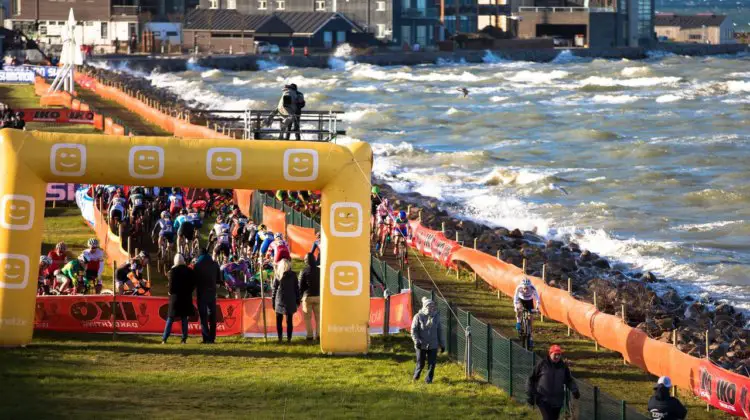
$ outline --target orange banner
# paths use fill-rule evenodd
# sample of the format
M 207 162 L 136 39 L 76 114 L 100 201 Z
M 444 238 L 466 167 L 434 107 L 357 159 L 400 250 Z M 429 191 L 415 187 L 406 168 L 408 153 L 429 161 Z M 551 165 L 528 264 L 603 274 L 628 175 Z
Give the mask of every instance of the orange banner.
M 253 213 L 251 208 L 252 204 L 252 199 L 254 190 L 250 190 L 234 189 L 233 191 L 234 195 L 234 199 L 235 203 L 239 206 L 240 210 L 243 214 L 250 215 Z
M 267 227 L 270 232 L 279 233 L 286 234 L 286 217 L 285 213 L 281 210 L 275 209 L 272 207 L 267 206 L 263 206 L 263 222 Z
M 307 253 L 311 251 L 315 238 L 315 232 L 313 228 L 306 228 L 294 225 L 287 225 L 287 241 L 290 246 L 290 253 L 293 258 L 303 259 Z

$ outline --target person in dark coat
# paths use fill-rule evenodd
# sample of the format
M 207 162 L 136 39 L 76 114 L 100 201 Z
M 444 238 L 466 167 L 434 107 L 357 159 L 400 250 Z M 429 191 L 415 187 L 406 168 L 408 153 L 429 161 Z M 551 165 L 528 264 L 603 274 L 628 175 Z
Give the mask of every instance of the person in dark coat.
M 654 394 L 650 399 L 648 403 L 648 410 L 652 419 L 667 420 L 682 420 L 686 418 L 687 414 L 687 410 L 681 402 L 677 398 L 670 396 L 670 390 L 672 386 L 671 379 L 666 376 L 661 376 L 654 388 Z
M 413 316 L 411 327 L 411 336 L 414 343 L 416 355 L 416 364 L 413 376 L 414 381 L 419 380 L 426 361 L 427 365 L 427 373 L 424 381 L 428 384 L 432 383 L 437 360 L 438 348 L 442 354 L 445 350 L 445 345 L 442 333 L 442 327 L 439 313 L 435 304 L 430 298 L 422 297 L 422 309 Z
M 305 315 L 306 335 L 307 340 L 319 339 L 320 311 L 320 270 L 318 266 L 318 262 L 313 252 L 306 254 L 306 266 L 300 274 L 299 279 L 299 290 L 302 296 L 302 309 Z M 317 327 L 313 333 L 312 320 L 313 315 L 315 318 Z
M 537 364 L 528 380 L 527 401 L 530 405 L 536 404 L 542 415 L 542 420 L 558 420 L 565 401 L 565 387 L 571 390 L 574 398 L 580 398 L 580 393 L 567 365 L 562 359 L 562 348 L 558 345 L 552 345 L 549 350 L 548 356 Z
M 283 340 L 283 319 L 286 314 L 287 326 L 287 341 L 290 343 L 293 331 L 293 316 L 297 309 L 300 302 L 300 291 L 296 275 L 292 270 L 290 261 L 282 258 L 277 265 L 273 287 L 272 298 L 276 315 L 278 339 L 281 343 Z
M 194 273 L 197 287 L 196 290 L 201 327 L 204 344 L 211 344 L 215 342 L 216 332 L 216 295 L 217 285 L 222 278 L 219 264 L 215 262 L 209 254 L 207 249 L 203 247 L 194 267 Z
M 195 315 L 192 299 L 192 294 L 195 287 L 194 276 L 193 271 L 185 263 L 184 257 L 180 254 L 176 254 L 174 260 L 174 265 L 168 273 L 169 304 L 168 315 L 164 332 L 162 338 L 162 344 L 165 344 L 171 333 L 173 322 L 178 316 L 181 320 L 182 332 L 182 338 L 181 343 L 185 345 L 188 335 L 188 317 Z

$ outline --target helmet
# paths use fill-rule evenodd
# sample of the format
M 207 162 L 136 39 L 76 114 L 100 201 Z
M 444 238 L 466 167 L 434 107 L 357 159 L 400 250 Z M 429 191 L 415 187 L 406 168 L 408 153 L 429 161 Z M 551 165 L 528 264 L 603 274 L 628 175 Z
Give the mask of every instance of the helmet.
M 52 264 L 52 260 L 47 256 L 40 256 L 40 264 L 43 265 L 50 265 Z
M 257 228 L 261 231 L 266 231 L 267 229 L 266 225 L 264 224 L 262 224 Z
M 143 189 L 140 187 L 136 187 L 135 189 L 134 187 L 133 193 L 136 194 L 143 194 Z
M 173 193 L 176 194 L 180 192 L 180 188 L 178 187 L 174 187 L 172 190 Z
M 88 240 L 87 244 L 89 248 L 98 248 L 99 246 L 99 242 L 96 238 L 92 238 Z
M 170 217 L 170 213 L 167 211 L 162 211 L 160 215 L 162 219 L 163 218 L 168 218 Z
M 405 211 L 401 210 L 399 213 L 399 218 L 403 220 L 407 218 L 407 215 Z
M 63 253 L 67 251 L 67 245 L 63 242 L 59 242 L 55 247 L 56 251 L 59 253 Z
M 240 217 L 238 221 L 239 221 L 240 224 L 245 225 L 248 223 L 248 219 L 243 217 Z
M 384 198 L 382 201 L 383 205 L 387 207 L 390 205 L 390 202 L 388 198 Z
M 223 216 L 219 215 L 216 219 L 216 223 L 222 223 L 224 219 L 223 220 Z
M 138 258 L 143 259 L 149 259 L 149 255 L 144 251 L 140 251 L 138 255 Z
M 222 233 L 227 234 L 229 233 L 229 229 L 227 228 L 223 228 L 222 231 Z
M 372 194 L 378 194 L 380 193 L 380 189 L 377 185 L 373 185 L 371 190 Z
M 181 215 L 187 215 L 188 213 L 188 211 L 187 210 L 183 208 L 180 212 Z
M 274 235 L 275 240 L 276 239 L 283 239 L 283 237 L 282 233 L 278 232 Z
M 529 278 L 524 278 L 521 283 L 523 287 L 530 287 L 532 284 Z
M 88 255 L 82 254 L 80 255 L 79 255 L 78 259 L 84 263 L 88 263 L 89 261 Z

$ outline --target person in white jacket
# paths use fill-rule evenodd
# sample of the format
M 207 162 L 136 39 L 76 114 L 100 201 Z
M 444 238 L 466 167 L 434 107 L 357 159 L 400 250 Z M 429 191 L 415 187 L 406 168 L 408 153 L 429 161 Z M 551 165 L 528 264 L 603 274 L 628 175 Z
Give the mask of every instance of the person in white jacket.
M 86 272 L 85 277 L 87 282 L 91 282 L 96 281 L 95 290 L 97 294 L 101 292 L 102 288 L 102 275 L 105 264 L 104 260 L 105 256 L 103 251 L 99 246 L 99 242 L 95 237 L 88 240 L 87 244 L 89 248 L 83 251 L 83 255 L 87 257 L 88 261 L 86 268 Z

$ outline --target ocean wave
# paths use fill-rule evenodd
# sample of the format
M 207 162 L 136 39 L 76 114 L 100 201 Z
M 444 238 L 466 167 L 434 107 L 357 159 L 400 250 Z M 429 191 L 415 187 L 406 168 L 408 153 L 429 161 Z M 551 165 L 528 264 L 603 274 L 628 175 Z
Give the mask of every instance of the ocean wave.
M 400 81 L 437 82 L 476 82 L 488 79 L 485 77 L 480 77 L 470 72 L 466 71 L 459 73 L 449 73 L 436 71 L 422 74 L 404 71 L 395 71 L 379 68 L 375 66 L 367 64 L 356 64 L 349 70 L 353 78 L 358 79 L 365 79 L 385 81 Z
M 490 96 L 490 101 L 493 102 L 498 103 L 496 102 L 501 102 L 505 101 L 509 99 L 509 97 L 503 96 L 492 96 L 491 98 Z
M 666 95 L 661 95 L 654 100 L 658 103 L 669 103 L 679 101 L 683 99 L 684 98 L 680 95 L 672 94 L 664 94 Z
M 567 77 L 570 74 L 566 71 L 558 70 L 549 71 L 547 72 L 522 70 L 510 76 L 498 73 L 507 80 L 514 82 L 536 84 L 549 83 L 553 81 Z
M 288 68 L 288 67 L 276 61 L 270 60 L 265 60 L 261 59 L 256 61 L 257 66 L 260 71 L 268 71 L 279 70 Z
M 715 229 L 742 223 L 745 222 L 736 220 L 734 221 L 723 221 L 706 223 L 698 224 L 686 224 L 674 227 L 673 230 L 692 232 L 706 232 L 715 230 Z
M 599 76 L 591 76 L 579 82 L 580 86 L 591 86 L 614 87 L 632 87 L 630 88 L 641 87 L 668 86 L 675 86 L 683 79 L 680 77 L 644 77 L 628 79 L 617 79 Z
M 221 70 L 219 69 L 210 69 L 212 70 L 208 70 L 201 73 L 201 77 L 204 79 L 210 79 L 208 78 L 216 79 L 220 78 L 223 74 Z
M 571 50 L 563 50 L 550 62 L 553 64 L 563 64 L 578 63 L 589 62 L 593 59 L 576 56 Z
M 750 92 L 750 81 L 726 81 L 727 88 L 730 93 Z
M 636 96 L 626 95 L 595 95 L 592 99 L 593 103 L 606 104 L 626 104 L 635 102 L 639 100 L 640 98 Z
M 380 89 L 376 86 L 372 85 L 367 85 L 369 86 L 357 87 L 352 87 L 346 88 L 347 91 L 354 92 L 375 92 L 379 90 Z
M 650 67 L 638 66 L 640 67 L 628 67 L 621 70 L 620 75 L 627 77 L 642 76 L 647 75 L 651 73 Z

